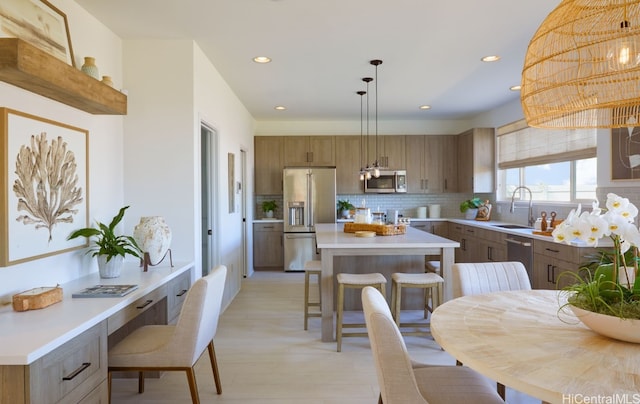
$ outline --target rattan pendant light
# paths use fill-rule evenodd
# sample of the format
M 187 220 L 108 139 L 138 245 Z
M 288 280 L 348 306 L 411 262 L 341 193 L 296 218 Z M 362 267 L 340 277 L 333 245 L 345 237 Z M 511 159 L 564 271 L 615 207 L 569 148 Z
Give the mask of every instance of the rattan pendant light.
M 564 0 L 545 19 L 530 42 L 525 58 L 522 76 L 521 100 L 525 118 L 530 126 L 550 128 L 614 128 L 631 126 L 640 120 L 640 0 Z

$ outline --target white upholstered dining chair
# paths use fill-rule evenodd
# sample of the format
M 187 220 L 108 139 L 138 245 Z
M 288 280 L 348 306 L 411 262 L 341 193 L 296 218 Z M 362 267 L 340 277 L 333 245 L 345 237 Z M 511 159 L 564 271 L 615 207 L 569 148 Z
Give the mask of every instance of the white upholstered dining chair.
M 522 263 L 513 261 L 513 262 L 468 263 L 457 263 L 452 266 L 452 274 L 451 278 L 453 293 L 452 291 L 453 298 L 470 295 L 503 291 L 520 290 L 531 290 L 531 283 L 525 267 Z M 497 389 L 500 396 L 504 399 L 506 395 L 505 386 L 497 382 Z M 461 364 L 458 360 L 456 363 Z
M 501 291 L 518 290 L 531 290 L 531 284 L 526 269 L 522 263 L 518 262 L 492 262 L 488 263 L 457 263 L 452 266 L 452 278 L 451 276 L 453 298 L 469 295 Z
M 220 265 L 212 270 L 210 274 L 197 280 L 189 290 L 176 325 L 148 325 L 139 328 L 109 350 L 108 359 L 108 379 L 109 399 L 111 395 L 112 371 L 139 371 L 139 393 L 144 392 L 144 371 L 186 371 L 187 378 L 193 403 L 199 403 L 199 396 L 193 367 L 204 351 L 208 349 L 218 395 L 222 392 L 213 343 L 217 327 L 227 270 L 226 266 Z
M 434 366 L 413 362 L 410 358 L 403 339 L 384 297 L 376 288 L 368 286 L 362 290 L 362 300 L 368 334 L 375 364 L 380 391 L 380 404 L 428 404 L 448 403 L 505 404 L 488 380 L 469 368 L 458 366 Z

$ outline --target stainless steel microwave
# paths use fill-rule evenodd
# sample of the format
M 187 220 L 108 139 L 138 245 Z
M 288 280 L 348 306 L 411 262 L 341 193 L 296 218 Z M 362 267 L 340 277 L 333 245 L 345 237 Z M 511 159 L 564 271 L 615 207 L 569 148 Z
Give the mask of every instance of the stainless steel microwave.
M 372 177 L 364 181 L 364 189 L 365 193 L 407 193 L 406 170 L 380 170 L 380 177 Z

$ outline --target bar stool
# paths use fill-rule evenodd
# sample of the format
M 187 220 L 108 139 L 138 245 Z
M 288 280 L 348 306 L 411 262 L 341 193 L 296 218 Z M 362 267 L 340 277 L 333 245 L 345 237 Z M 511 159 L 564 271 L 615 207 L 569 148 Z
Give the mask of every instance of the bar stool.
M 343 328 L 366 328 L 366 323 L 351 323 L 343 324 L 344 300 L 344 292 L 345 288 L 357 289 L 361 289 L 367 286 L 371 286 L 379 290 L 384 297 L 385 293 L 386 278 L 379 273 L 356 274 L 350 273 L 337 273 L 338 290 L 337 313 L 337 328 L 336 333 L 337 347 L 337 351 L 341 352 L 342 337 L 368 337 L 367 332 L 357 332 L 343 333 Z
M 424 327 L 428 324 L 422 323 L 401 323 L 401 302 L 402 288 L 420 288 L 424 289 L 424 318 L 426 319 L 429 311 L 433 311 L 443 300 L 443 288 L 444 280 L 440 275 L 430 272 L 424 273 L 392 273 L 392 288 L 391 311 L 398 327 Z M 401 331 L 401 335 L 430 335 L 430 331 Z M 429 308 L 429 298 L 431 298 L 432 306 Z
M 426 272 L 430 272 L 438 274 L 442 276 L 441 268 L 440 267 L 440 261 L 426 261 L 425 266 Z
M 321 317 L 321 311 L 314 312 L 310 312 L 310 307 L 316 307 L 320 308 L 321 302 L 321 260 L 312 260 L 310 261 L 306 261 L 304 265 L 305 275 L 304 298 L 304 330 L 308 330 L 308 318 L 313 317 Z M 315 302 L 310 302 L 310 278 L 313 274 L 317 277 L 319 301 Z

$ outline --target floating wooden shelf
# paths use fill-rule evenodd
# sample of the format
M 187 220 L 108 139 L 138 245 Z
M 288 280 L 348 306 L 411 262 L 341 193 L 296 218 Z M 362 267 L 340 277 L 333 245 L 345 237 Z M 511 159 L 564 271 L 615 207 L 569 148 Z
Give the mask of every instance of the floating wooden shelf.
M 0 80 L 32 92 L 92 114 L 117 115 L 127 115 L 127 96 L 119 91 L 87 75 L 75 68 L 20 39 L 12 38 L 0 38 Z

